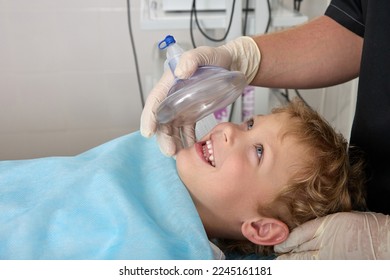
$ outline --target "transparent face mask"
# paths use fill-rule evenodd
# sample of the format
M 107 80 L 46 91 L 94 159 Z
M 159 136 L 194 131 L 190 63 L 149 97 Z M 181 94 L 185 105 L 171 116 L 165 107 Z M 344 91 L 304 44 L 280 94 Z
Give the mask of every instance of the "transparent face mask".
M 193 124 L 210 114 L 231 104 L 241 95 L 246 85 L 247 85 L 245 75 L 237 71 L 229 71 L 223 68 L 214 66 L 204 66 L 198 68 L 196 72 L 189 78 L 184 80 L 176 79 L 166 98 L 160 105 L 156 113 L 157 121 L 162 124 L 169 123 L 174 123 L 178 126 L 189 124 Z M 166 56 L 172 72 L 181 54 L 170 54 Z M 159 48 L 166 48 L 172 43 L 166 39 L 173 39 L 168 36 L 165 40 L 159 43 L 164 43 L 164 47 Z M 173 44 L 176 42 L 173 40 Z

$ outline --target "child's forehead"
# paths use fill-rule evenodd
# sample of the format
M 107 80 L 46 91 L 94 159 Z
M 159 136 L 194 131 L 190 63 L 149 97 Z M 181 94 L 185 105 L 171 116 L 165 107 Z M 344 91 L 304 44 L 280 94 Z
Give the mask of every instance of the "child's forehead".
M 292 140 L 299 140 L 299 136 L 295 135 L 302 129 L 299 129 L 299 123 L 302 123 L 296 118 L 295 118 L 290 114 L 286 112 L 282 111 L 264 115 L 257 115 L 255 121 L 255 126 L 260 130 L 264 129 L 265 127 L 269 137 L 271 134 L 275 137 L 273 141 L 278 140 L 276 141 L 282 143 L 287 137 Z
M 263 128 L 265 124 L 273 130 L 276 131 L 285 131 L 289 130 L 293 127 L 295 127 L 297 123 L 298 125 L 299 120 L 288 113 L 283 111 L 284 112 L 273 112 L 269 114 L 264 114 L 266 115 L 259 114 L 251 118 L 249 118 L 254 120 L 255 124 L 259 123 L 258 124 L 259 128 Z
M 297 141 L 300 137 L 300 133 L 301 135 L 303 132 L 304 123 L 303 120 L 298 117 L 292 115 L 287 112 L 277 112 L 279 113 L 274 113 L 275 120 L 280 124 L 279 135 L 279 136 L 282 140 L 286 137 L 288 136 L 296 139 Z
M 271 113 L 267 114 L 258 114 L 251 117 L 254 118 L 266 118 L 275 119 L 279 120 L 285 118 L 292 118 L 291 114 L 287 113 L 289 112 L 281 111 L 271 111 Z
M 299 122 L 298 118 L 294 117 L 290 114 L 288 112 L 282 111 L 280 112 L 275 112 L 270 115 L 275 121 L 279 123 L 283 126 L 291 125 Z

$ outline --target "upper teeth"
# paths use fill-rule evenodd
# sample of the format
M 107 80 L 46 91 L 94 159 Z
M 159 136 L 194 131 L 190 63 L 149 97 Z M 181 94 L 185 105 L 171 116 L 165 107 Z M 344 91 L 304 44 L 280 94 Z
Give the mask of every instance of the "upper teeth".
M 205 144 L 204 146 L 203 144 L 203 153 L 206 160 L 206 161 L 210 162 L 211 165 L 215 167 L 215 161 L 213 153 L 213 148 L 211 140 L 207 140 Z

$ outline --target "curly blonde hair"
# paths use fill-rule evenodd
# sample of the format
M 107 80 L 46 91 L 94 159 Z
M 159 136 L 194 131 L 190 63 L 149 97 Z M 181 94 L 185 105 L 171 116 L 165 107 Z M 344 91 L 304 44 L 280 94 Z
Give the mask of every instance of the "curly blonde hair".
M 363 161 L 361 152 L 357 149 L 349 146 L 342 134 L 336 132 L 325 119 L 298 99 L 294 100 L 286 106 L 273 109 L 271 114 L 287 113 L 292 120 L 286 128 L 284 137 L 292 136 L 306 147 L 305 159 L 307 159 L 274 200 L 266 205 L 259 206 L 258 211 L 261 215 L 278 219 L 282 221 L 289 227 L 290 231 L 301 224 L 315 218 L 338 212 L 344 212 L 354 210 L 366 210 L 364 184 Z M 265 255 L 273 252 L 273 246 L 259 246 L 247 241 L 218 240 L 223 250 L 240 252 L 242 254 L 258 253 Z

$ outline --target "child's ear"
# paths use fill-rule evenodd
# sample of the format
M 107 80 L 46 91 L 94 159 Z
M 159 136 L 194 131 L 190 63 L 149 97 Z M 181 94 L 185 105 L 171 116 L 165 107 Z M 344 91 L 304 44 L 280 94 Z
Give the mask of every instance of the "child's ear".
M 289 235 L 289 230 L 286 224 L 279 220 L 272 218 L 260 218 L 254 221 L 245 221 L 242 225 L 241 229 L 242 233 L 247 239 L 253 243 L 260 245 L 275 245 L 280 243 L 286 240 Z

